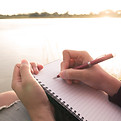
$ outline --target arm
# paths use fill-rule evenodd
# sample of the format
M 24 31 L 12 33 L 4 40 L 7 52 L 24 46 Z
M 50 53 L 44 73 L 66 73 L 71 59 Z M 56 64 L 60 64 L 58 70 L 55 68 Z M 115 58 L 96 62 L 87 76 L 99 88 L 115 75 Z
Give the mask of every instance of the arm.
M 39 85 L 33 77 L 31 73 L 31 71 L 37 73 L 38 73 L 38 70 L 33 68 L 33 70 L 31 70 L 30 64 L 25 60 L 24 60 L 20 63 L 22 64 L 17 64 L 14 69 L 13 75 L 12 86 L 13 89 L 16 93 L 18 97 L 22 102 L 28 111 L 32 120 L 33 121 L 54 121 L 54 117 L 53 115 L 52 108 L 48 99 L 44 91 L 40 85 L 39 87 Z M 41 70 L 41 68 L 39 65 L 38 69 Z
M 88 62 L 92 60 L 92 58 L 87 52 L 83 51 L 82 51 L 67 50 L 63 51 L 63 61 L 61 65 L 61 70 L 60 74 L 61 78 L 65 79 L 67 83 L 72 84 L 72 82 L 77 82 L 75 83 L 82 82 L 93 88 L 104 91 L 109 95 L 112 96 L 117 93 L 119 89 L 121 86 L 121 82 L 106 72 L 97 64 L 91 67 L 92 68 L 82 69 L 72 69 L 72 67 L 74 67 L 84 63 Z

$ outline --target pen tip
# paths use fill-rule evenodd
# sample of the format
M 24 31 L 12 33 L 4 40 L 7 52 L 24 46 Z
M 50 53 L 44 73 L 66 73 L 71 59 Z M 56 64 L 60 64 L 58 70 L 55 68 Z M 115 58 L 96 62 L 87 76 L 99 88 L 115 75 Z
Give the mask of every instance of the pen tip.
M 58 77 L 53 77 L 53 79 L 56 79 Z
M 53 77 L 53 79 L 56 79 L 60 77 L 60 75 L 55 76 L 57 77 Z

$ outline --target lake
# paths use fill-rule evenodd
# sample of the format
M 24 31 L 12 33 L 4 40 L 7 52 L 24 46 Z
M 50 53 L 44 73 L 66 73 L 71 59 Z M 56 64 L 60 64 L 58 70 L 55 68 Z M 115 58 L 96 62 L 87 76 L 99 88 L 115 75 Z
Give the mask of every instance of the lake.
M 20 62 L 24 58 L 30 61 L 34 61 L 41 64 L 46 64 L 57 59 L 61 59 L 62 57 L 62 51 L 65 49 L 81 50 L 85 50 L 89 52 L 92 56 L 94 58 L 107 53 L 113 53 L 117 55 L 114 58 L 104 62 L 100 64 L 105 70 L 112 74 L 117 78 L 121 78 L 121 47 L 120 49 L 121 41 L 121 34 L 120 36 L 121 28 L 121 19 L 119 18 L 55 18 L 49 19 L 0 19 L 0 69 L 0 92 L 12 89 L 10 87 L 13 69 L 15 64 Z

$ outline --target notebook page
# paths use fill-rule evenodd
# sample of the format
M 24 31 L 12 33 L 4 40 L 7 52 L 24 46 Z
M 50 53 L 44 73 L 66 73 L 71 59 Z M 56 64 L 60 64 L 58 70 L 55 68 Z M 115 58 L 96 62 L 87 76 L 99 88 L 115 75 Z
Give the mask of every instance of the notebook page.
M 35 78 L 42 82 L 42 84 L 46 84 L 44 85 L 53 91 L 52 92 L 56 93 L 54 94 L 59 96 L 57 97 L 63 99 L 61 100 L 67 102 L 64 104 L 69 104 L 69 108 L 73 107 L 72 111 L 76 110 L 76 115 L 80 114 L 80 117 L 84 117 L 84 120 L 93 121 L 121 121 L 121 108 L 112 103 L 108 101 L 108 96 L 104 93 L 91 88 L 82 83 L 69 85 L 62 79 L 61 78 L 53 79 L 60 71 L 60 60 L 56 61 L 55 61 L 46 65 L 42 71 L 37 75 L 35 75 Z

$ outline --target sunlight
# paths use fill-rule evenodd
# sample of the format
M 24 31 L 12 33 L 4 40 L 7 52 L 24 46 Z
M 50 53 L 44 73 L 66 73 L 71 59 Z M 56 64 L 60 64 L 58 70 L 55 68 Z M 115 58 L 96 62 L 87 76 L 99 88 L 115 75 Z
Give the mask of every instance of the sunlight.
M 112 17 L 111 17 L 107 15 L 106 17 L 106 15 L 101 18 L 105 20 L 105 21 L 109 21 Z
M 121 55 L 120 42 L 121 38 L 120 33 L 121 26 L 120 19 L 104 18 L 100 18 L 94 19 L 96 18 L 88 19 L 81 19 L 77 18 L 73 19 L 69 18 L 62 19 L 28 19 L 15 19 L 9 19 L 1 23 L 1 27 L 4 28 L 4 32 L 3 30 L 0 35 L 2 42 L 8 49 L 12 48 L 12 54 L 15 50 L 15 56 L 19 55 L 20 56 L 16 58 L 27 58 L 30 60 L 34 59 L 45 64 L 52 61 L 62 57 L 62 51 L 65 49 L 80 50 L 84 50 L 89 52 L 92 56 L 94 58 L 104 54 L 112 53 L 116 54 L 116 57 L 104 63 L 102 63 L 102 66 L 111 73 L 115 74 L 113 75 L 118 75 L 118 79 L 121 75 Z
M 108 19 L 108 20 L 112 17 L 109 16 L 105 16 L 101 18 Z
M 53 0 L 50 1 L 50 0 L 18 0 L 19 1 L 13 0 L 3 0 L 0 5 L 1 12 L 0 14 L 14 14 L 23 13 L 40 12 L 49 12 L 54 13 L 52 12 L 64 13 L 68 11 L 68 12 L 72 14 L 89 13 L 91 12 L 98 13 L 103 10 L 110 9 L 114 11 L 119 10 L 120 10 L 120 0 L 106 0 L 108 1 L 102 0 L 71 0 Z

